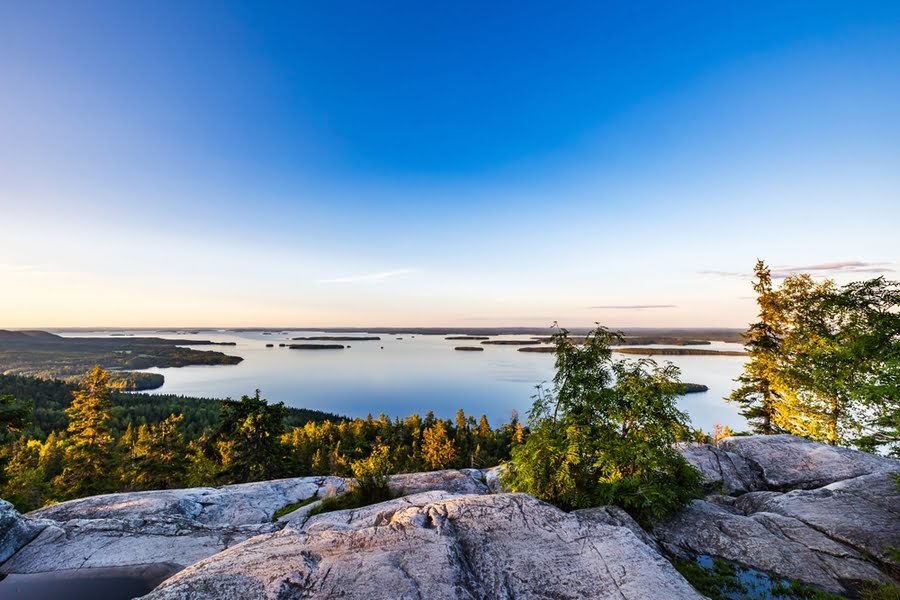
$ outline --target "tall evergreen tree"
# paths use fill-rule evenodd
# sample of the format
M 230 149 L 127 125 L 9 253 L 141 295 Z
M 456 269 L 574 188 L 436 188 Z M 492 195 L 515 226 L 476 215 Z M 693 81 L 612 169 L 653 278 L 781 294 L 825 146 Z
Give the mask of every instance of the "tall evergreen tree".
M 113 469 L 113 450 L 114 440 L 109 427 L 111 402 L 110 395 L 109 374 L 98 365 L 84 377 L 79 390 L 74 391 L 72 402 L 66 410 L 69 420 L 62 473 L 54 481 L 61 497 L 72 498 L 106 492 L 110 489 Z
M 759 308 L 758 321 L 752 324 L 744 335 L 750 357 L 737 381 L 740 385 L 729 396 L 730 400 L 742 406 L 741 413 L 756 433 L 767 434 L 776 433 L 778 428 L 775 424 L 775 418 L 779 397 L 774 385 L 780 357 L 783 319 L 777 301 L 770 270 L 761 259 L 757 261 L 754 271 L 755 277 L 753 288 L 757 295 L 757 303 Z

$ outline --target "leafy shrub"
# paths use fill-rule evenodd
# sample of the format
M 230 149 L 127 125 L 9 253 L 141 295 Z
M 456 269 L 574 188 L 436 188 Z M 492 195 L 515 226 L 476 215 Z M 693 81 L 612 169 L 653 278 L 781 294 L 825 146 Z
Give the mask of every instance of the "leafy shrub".
M 598 326 L 580 345 L 573 344 L 564 328 L 553 336 L 556 347 L 556 372 L 552 392 L 540 387 L 529 415 L 530 434 L 524 443 L 513 448 L 511 462 L 504 476 L 504 483 L 510 490 L 528 493 L 567 510 L 609 504 L 621 506 L 644 525 L 675 513 L 700 492 L 700 476 L 672 446 L 677 441 L 689 439 L 691 434 L 686 415 L 677 409 L 676 400 L 681 388 L 678 369 L 670 364 L 660 367 L 652 359 L 612 361 L 611 344 L 622 341 L 620 335 Z

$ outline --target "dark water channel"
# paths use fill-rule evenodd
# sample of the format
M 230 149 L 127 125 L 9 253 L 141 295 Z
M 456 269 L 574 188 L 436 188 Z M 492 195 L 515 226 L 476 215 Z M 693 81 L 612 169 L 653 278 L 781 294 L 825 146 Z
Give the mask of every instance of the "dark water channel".
M 169 564 L 156 564 L 152 565 L 106 568 L 81 569 L 76 571 L 61 571 L 44 573 L 0 575 L 0 600 L 126 600 L 147 594 L 163 581 L 178 571 L 180 567 Z

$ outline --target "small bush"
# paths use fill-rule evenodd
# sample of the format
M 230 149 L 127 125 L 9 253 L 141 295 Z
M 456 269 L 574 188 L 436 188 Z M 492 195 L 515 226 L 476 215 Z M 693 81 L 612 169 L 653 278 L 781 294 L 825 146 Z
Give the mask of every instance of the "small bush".
M 354 475 L 354 479 L 348 491 L 341 495 L 325 497 L 320 505 L 309 511 L 309 516 L 328 512 L 362 507 L 393 499 L 400 496 L 400 493 L 392 491 L 389 486 L 389 474 L 392 470 L 392 466 L 389 460 L 389 447 L 378 444 L 367 458 L 352 462 L 350 466 Z

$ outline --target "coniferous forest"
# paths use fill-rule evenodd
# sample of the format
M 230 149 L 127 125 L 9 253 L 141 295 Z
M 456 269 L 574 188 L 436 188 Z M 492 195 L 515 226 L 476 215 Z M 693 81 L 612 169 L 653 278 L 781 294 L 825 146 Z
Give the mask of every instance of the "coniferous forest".
M 523 424 L 515 413 L 507 423 L 491 425 L 486 417 L 457 412 L 454 419 L 415 414 L 402 418 L 382 415 L 355 419 L 271 403 L 256 394 L 221 400 L 121 392 L 111 386 L 109 373 L 97 366 L 77 384 L 19 376 L 0 376 L 0 456 L 2 495 L 23 511 L 81 496 L 111 492 L 229 484 L 285 477 L 327 475 L 351 477 L 373 470 L 380 474 L 509 464 L 506 485 L 567 508 L 618 503 L 640 519 L 660 517 L 675 511 L 698 492 L 698 478 L 671 445 L 679 441 L 705 441 L 711 436 L 693 429 L 674 403 L 681 390 L 678 368 L 650 360 L 613 360 L 611 348 L 622 336 L 600 327 L 586 336 L 573 338 L 561 327 L 554 337 L 557 373 L 551 388 L 539 390 L 528 418 Z M 777 287 L 767 266 L 759 261 L 754 282 L 760 317 L 745 333 L 749 359 L 730 400 L 739 403 L 754 433 L 786 433 L 869 451 L 898 454 L 900 434 L 900 284 L 880 278 L 841 286 L 802 275 L 787 277 Z M 731 431 L 726 423 L 713 440 Z

